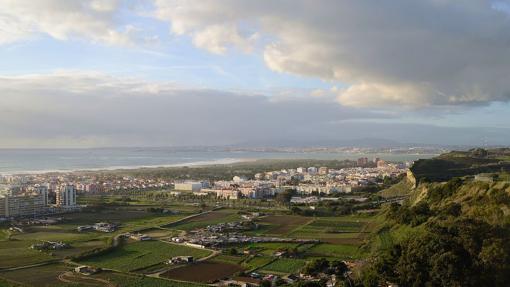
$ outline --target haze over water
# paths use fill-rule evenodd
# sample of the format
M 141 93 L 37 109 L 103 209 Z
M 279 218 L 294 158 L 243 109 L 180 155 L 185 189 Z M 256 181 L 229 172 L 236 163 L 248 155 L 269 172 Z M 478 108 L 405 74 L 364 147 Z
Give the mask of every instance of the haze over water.
M 113 169 L 147 167 L 176 166 L 218 164 L 223 164 L 260 159 L 355 159 L 364 156 L 369 158 L 378 157 L 388 161 L 411 161 L 421 158 L 428 158 L 435 155 L 423 154 L 418 155 L 410 154 L 393 154 L 337 152 L 281 152 L 229 151 L 185 151 L 172 148 L 103 148 L 99 149 L 0 149 L 0 174 L 25 173 L 32 173 L 52 171 L 66 171 L 100 169 Z

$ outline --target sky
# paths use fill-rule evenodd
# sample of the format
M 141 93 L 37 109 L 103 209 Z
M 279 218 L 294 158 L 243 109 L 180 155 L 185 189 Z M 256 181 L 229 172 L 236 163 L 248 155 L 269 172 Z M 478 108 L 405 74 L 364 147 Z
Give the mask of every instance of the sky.
M 225 145 L 315 145 L 379 139 L 403 143 L 453 145 L 510 145 L 510 2 L 481 0 L 349 0 L 90 0 L 0 0 L 0 148 Z

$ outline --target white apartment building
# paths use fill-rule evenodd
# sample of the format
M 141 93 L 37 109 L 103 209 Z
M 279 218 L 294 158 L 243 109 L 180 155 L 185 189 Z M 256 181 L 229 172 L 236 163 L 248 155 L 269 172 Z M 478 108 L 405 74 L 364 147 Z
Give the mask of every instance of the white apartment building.
M 0 217 L 9 217 L 26 216 L 35 215 L 39 214 L 45 210 L 46 206 L 44 203 L 44 199 L 43 195 L 37 194 L 32 195 L 18 195 L 20 196 L 6 195 L 0 196 Z
M 174 189 L 177 190 L 182 191 L 186 191 L 199 192 L 202 188 L 203 186 L 201 182 L 183 182 L 181 183 L 175 183 L 174 185 Z

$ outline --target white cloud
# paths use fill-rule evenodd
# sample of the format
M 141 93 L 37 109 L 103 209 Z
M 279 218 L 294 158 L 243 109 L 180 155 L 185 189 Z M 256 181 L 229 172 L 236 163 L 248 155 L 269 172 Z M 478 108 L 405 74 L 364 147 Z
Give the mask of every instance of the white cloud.
M 179 35 L 190 35 L 198 47 L 217 53 L 223 53 L 231 46 L 255 46 L 249 39 L 254 32 L 261 36 L 263 48 L 261 52 L 268 67 L 275 71 L 320 78 L 328 81 L 345 83 L 353 86 L 339 94 L 338 100 L 345 105 L 366 106 L 396 104 L 410 106 L 483 104 L 492 101 L 508 101 L 510 97 L 510 83 L 507 78 L 507 72 L 510 65 L 510 23 L 509 16 L 500 9 L 495 9 L 490 1 L 480 0 L 463 1 L 447 0 L 410 1 L 406 0 L 388 1 L 365 0 L 361 1 L 309 1 L 305 0 L 283 1 L 218 0 L 214 1 L 173 1 L 155 0 L 156 17 L 169 22 L 173 32 Z
M 128 45 L 132 43 L 129 26 L 122 26 L 116 20 L 121 7 L 119 1 L 115 0 L 88 1 L 68 0 L 64 1 L 58 0 L 0 0 L 0 45 L 17 41 L 40 33 L 45 34 L 59 40 L 66 40 L 70 38 L 83 38 L 95 42 L 119 45 Z

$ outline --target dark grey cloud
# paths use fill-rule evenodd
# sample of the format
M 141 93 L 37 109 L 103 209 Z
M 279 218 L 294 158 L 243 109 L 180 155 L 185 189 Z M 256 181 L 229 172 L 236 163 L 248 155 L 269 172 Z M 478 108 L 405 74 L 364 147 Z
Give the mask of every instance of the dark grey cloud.
M 487 129 L 439 127 L 425 124 L 421 125 L 402 123 L 398 115 L 338 105 L 331 97 L 270 97 L 213 90 L 182 88 L 170 84 L 115 77 L 102 74 L 62 72 L 60 73 L 11 77 L 0 77 L 0 119 L 1 147 L 108 146 L 158 146 L 248 144 L 278 145 L 293 144 L 320 144 L 367 138 L 387 139 L 407 143 L 476 144 L 483 140 L 498 144 L 509 143 L 510 129 Z
M 411 1 L 406 0 L 314 1 L 301 0 L 293 1 L 247 1 L 230 0 L 208 1 L 174 1 L 156 0 L 156 17 L 169 22 L 174 33 L 191 35 L 196 45 L 216 53 L 226 53 L 228 47 L 238 46 L 247 51 L 246 46 L 263 43 L 262 52 L 267 66 L 276 71 L 308 76 L 347 83 L 350 87 L 337 90 L 339 103 L 354 106 L 385 106 L 397 104 L 411 106 L 452 105 L 477 105 L 495 101 L 508 101 L 510 97 L 510 83 L 508 73 L 510 65 L 510 18 L 506 11 L 492 1 L 482 0 L 433 0 Z

